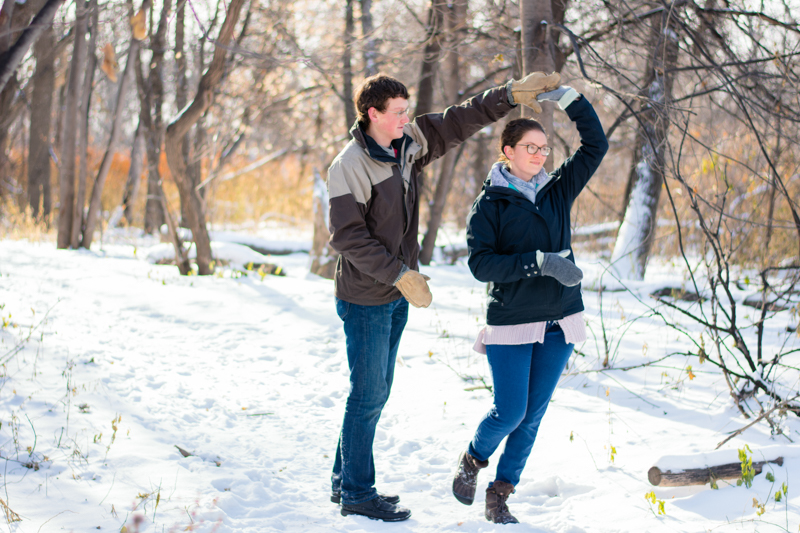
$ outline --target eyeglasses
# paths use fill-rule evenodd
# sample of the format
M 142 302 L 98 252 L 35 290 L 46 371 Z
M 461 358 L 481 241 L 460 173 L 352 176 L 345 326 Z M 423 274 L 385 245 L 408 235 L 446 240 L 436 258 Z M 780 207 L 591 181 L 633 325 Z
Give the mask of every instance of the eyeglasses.
M 409 108 L 405 108 L 404 110 L 400 111 L 384 111 L 383 113 L 396 115 L 399 119 L 403 117 L 403 115 L 408 116 L 409 112 Z
M 550 153 L 552 149 L 550 147 L 546 146 L 541 147 L 534 144 L 519 144 L 516 146 L 525 146 L 529 155 L 534 155 L 540 152 L 543 156 L 547 157 Z

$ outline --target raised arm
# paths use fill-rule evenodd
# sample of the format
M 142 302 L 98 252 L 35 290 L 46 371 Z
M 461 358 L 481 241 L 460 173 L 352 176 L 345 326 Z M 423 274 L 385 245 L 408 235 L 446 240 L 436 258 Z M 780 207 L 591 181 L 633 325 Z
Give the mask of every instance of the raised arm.
M 601 123 L 592 106 L 586 98 L 575 93 L 579 97 L 568 103 L 564 110 L 577 127 L 580 136 L 581 146 L 553 172 L 553 176 L 559 180 L 559 186 L 563 188 L 569 201 L 573 201 L 578 195 L 597 169 L 608 149 L 608 142 Z M 541 94 L 540 100 L 545 99 Z M 566 88 L 574 92 L 573 88 Z
M 507 85 L 503 85 L 486 91 L 467 100 L 461 104 L 448 107 L 443 113 L 431 113 L 418 116 L 404 128 L 406 132 L 423 147 L 415 164 L 421 168 L 442 156 L 451 149 L 457 146 L 482 129 L 507 115 L 515 106 L 509 102 Z

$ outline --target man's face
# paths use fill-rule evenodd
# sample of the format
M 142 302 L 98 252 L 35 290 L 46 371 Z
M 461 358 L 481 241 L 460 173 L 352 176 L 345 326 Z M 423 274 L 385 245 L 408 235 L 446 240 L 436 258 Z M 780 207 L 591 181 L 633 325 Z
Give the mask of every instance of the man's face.
M 402 138 L 404 125 L 409 123 L 408 111 L 409 107 L 408 100 L 401 97 L 388 99 L 385 110 L 382 112 L 373 107 L 369 109 L 370 124 L 371 136 L 380 143 L 385 145 L 393 140 Z

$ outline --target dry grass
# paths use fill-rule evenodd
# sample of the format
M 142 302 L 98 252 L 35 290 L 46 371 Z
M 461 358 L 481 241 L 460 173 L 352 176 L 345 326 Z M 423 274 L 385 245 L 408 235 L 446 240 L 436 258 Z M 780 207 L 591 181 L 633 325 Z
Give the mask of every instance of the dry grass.
M 37 220 L 33 218 L 29 206 L 21 209 L 16 202 L 7 199 L 0 202 L 0 239 L 27 240 L 32 242 L 55 241 L 55 227 L 53 223 L 55 219 L 53 213 L 49 218 Z
M 14 522 L 19 522 L 23 520 L 17 513 L 10 509 L 10 508 L 3 499 L 0 499 L 0 507 L 2 507 L 7 523 L 10 524 Z

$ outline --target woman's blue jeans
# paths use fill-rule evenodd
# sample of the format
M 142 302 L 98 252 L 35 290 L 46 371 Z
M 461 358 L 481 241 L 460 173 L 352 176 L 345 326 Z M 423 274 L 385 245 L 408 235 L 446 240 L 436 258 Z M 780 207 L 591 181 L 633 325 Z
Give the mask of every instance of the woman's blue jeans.
M 494 405 L 481 422 L 469 447 L 469 454 L 482 461 L 488 460 L 497 448 L 504 437 L 509 436 L 497 467 L 496 480 L 507 482 L 514 486 L 518 484 L 536 437 L 539 426 L 563 371 L 575 345 L 565 343 L 564 332 L 555 324 L 547 330 L 543 343 L 516 345 L 487 345 L 487 355 L 493 379 Z
M 375 430 L 383 408 L 390 394 L 399 342 L 408 317 L 408 301 L 402 297 L 394 302 L 377 306 L 363 306 L 336 299 L 336 307 L 339 317 L 343 320 L 350 377 L 350 388 L 332 474 L 332 490 L 341 490 L 343 504 L 357 504 L 376 498 L 374 462 L 372 452 Z

